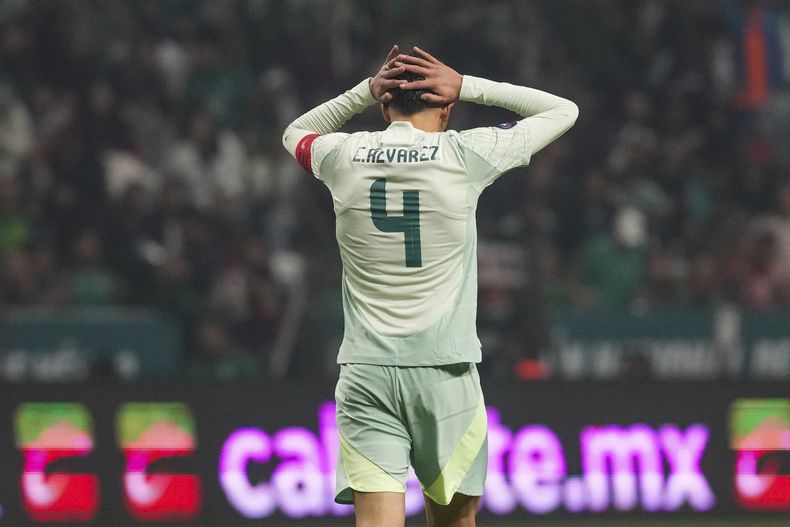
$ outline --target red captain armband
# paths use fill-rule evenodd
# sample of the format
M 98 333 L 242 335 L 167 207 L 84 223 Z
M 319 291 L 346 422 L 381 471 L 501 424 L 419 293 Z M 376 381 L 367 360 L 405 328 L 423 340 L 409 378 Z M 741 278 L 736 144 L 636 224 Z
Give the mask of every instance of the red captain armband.
M 295 158 L 299 163 L 308 173 L 313 174 L 312 165 L 311 146 L 313 142 L 320 134 L 310 134 L 303 137 L 298 144 L 295 151 Z

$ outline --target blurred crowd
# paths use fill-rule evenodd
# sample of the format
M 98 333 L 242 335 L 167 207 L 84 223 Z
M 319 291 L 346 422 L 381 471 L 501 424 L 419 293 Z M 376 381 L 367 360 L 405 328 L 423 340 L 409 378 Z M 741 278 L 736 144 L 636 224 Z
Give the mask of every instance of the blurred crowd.
M 176 318 L 186 331 L 194 376 L 214 376 L 219 363 L 228 377 L 265 375 L 273 363 L 297 376 L 330 370 L 342 332 L 339 259 L 335 245 L 331 199 L 320 183 L 304 173 L 281 147 L 281 132 L 293 118 L 375 72 L 392 43 L 421 45 L 461 72 L 540 88 L 575 100 L 582 112 L 576 127 L 559 141 L 487 190 L 480 202 L 480 327 L 486 350 L 507 365 L 549 343 L 548 320 L 555 309 L 649 310 L 680 306 L 709 309 L 726 302 L 755 310 L 790 309 L 790 10 L 781 2 L 721 0 L 370 1 L 362 0 L 0 0 L 0 304 L 5 307 L 140 306 L 159 309 Z M 459 129 L 512 120 L 505 111 L 460 104 L 450 126 Z M 347 129 L 380 129 L 385 125 L 375 110 L 352 120 Z

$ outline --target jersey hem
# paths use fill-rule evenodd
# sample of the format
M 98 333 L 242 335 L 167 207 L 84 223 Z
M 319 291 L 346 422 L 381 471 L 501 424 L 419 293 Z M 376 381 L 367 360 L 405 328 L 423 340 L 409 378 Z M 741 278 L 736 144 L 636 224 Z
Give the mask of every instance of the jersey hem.
M 431 366 L 439 366 L 467 362 L 480 363 L 482 359 L 482 351 L 480 347 L 473 349 L 468 349 L 462 352 L 450 352 L 425 355 L 425 353 L 415 354 L 411 356 L 381 356 L 381 350 L 342 352 L 342 346 L 337 358 L 337 364 L 353 364 L 351 363 L 385 366 L 416 367 Z

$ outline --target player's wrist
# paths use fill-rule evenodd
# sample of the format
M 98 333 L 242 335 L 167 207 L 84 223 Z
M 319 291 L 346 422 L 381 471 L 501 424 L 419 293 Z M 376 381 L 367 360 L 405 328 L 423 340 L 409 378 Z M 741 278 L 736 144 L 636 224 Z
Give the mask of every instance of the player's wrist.
M 461 84 L 459 92 L 459 101 L 471 101 L 474 97 L 474 92 L 472 84 L 473 84 L 471 76 L 466 75 L 462 75 Z
M 353 93 L 359 97 L 362 103 L 368 106 L 372 105 L 376 103 L 376 98 L 372 91 L 373 89 L 372 85 L 373 77 L 368 77 L 360 82 L 360 83 L 351 89 L 352 93 Z
M 480 102 L 486 89 L 496 83 L 490 80 L 470 75 L 463 75 L 459 98 L 460 101 L 476 102 Z
M 456 76 L 454 80 L 455 80 L 455 99 L 456 101 L 460 100 L 461 96 L 461 92 L 463 88 L 463 80 L 464 76 L 455 72 L 454 72 Z

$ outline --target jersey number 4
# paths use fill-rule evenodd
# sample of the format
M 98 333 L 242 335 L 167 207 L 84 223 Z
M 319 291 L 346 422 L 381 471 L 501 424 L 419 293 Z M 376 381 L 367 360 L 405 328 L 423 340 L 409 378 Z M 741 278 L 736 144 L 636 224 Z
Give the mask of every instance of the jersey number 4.
M 388 215 L 386 209 L 386 181 L 383 177 L 374 181 L 370 188 L 370 207 L 373 224 L 380 231 L 389 233 L 404 232 L 405 262 L 407 267 L 422 267 L 420 230 L 419 191 L 403 191 L 403 215 L 399 216 Z

